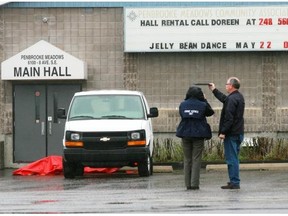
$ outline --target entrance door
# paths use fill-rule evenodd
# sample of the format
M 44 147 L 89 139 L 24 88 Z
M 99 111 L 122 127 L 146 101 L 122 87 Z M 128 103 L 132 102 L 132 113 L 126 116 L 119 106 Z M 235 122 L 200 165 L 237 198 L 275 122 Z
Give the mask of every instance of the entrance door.
M 57 108 L 63 108 L 68 109 L 70 101 L 74 93 L 81 90 L 81 86 L 77 84 L 73 85 L 15 85 L 14 88 L 14 162 L 32 162 L 34 161 L 50 155 L 62 155 L 62 148 L 63 150 L 62 142 L 65 123 L 65 119 L 57 119 Z

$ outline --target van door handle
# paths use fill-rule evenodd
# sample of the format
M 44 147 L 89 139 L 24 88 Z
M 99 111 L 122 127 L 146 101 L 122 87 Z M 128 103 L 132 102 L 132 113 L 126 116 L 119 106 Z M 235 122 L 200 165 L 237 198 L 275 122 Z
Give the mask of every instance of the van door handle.
M 41 135 L 44 136 L 45 134 L 45 122 L 41 122 Z

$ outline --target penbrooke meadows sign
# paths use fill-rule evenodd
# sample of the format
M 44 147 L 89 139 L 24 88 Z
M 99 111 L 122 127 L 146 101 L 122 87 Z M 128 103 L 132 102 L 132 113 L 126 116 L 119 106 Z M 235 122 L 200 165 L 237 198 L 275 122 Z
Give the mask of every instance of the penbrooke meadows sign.
M 86 67 L 85 63 L 81 60 L 67 53 L 53 45 L 43 40 L 42 40 L 6 60 L 1 64 L 1 79 L 4 80 L 80 80 L 87 79 L 87 74 Z
M 125 24 L 125 37 L 124 52 L 177 52 L 232 51 L 288 51 L 288 7 L 222 7 L 220 8 L 125 8 L 124 16 Z

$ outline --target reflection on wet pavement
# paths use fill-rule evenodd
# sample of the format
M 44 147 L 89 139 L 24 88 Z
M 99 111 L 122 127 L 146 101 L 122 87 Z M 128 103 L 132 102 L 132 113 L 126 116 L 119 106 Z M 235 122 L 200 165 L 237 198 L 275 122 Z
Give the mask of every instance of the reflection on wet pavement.
M 96 213 L 213 213 L 288 213 L 288 186 L 287 173 L 279 171 L 247 171 L 241 172 L 241 190 L 223 190 L 219 187 L 227 182 L 227 172 L 222 172 L 201 170 L 200 186 L 200 190 L 196 191 L 187 191 L 184 186 L 184 178 L 182 170 L 174 170 L 173 173 L 156 173 L 148 178 L 144 177 L 140 177 L 136 174 L 119 173 L 105 174 L 101 173 L 91 174 L 85 174 L 82 178 L 66 179 L 62 175 L 50 176 L 12 176 L 12 170 L 0 170 L 0 213 Z

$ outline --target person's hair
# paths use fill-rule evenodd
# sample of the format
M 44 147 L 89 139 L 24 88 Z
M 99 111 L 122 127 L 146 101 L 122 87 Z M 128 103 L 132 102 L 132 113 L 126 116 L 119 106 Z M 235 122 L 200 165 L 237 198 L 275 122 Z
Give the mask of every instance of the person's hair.
M 240 87 L 240 83 L 239 79 L 235 77 L 231 77 L 229 80 L 229 82 L 235 89 L 239 89 Z
M 186 100 L 190 98 L 195 98 L 200 100 L 204 100 L 204 95 L 201 88 L 196 86 L 193 86 L 189 87 L 189 88 L 186 94 L 185 100 Z

